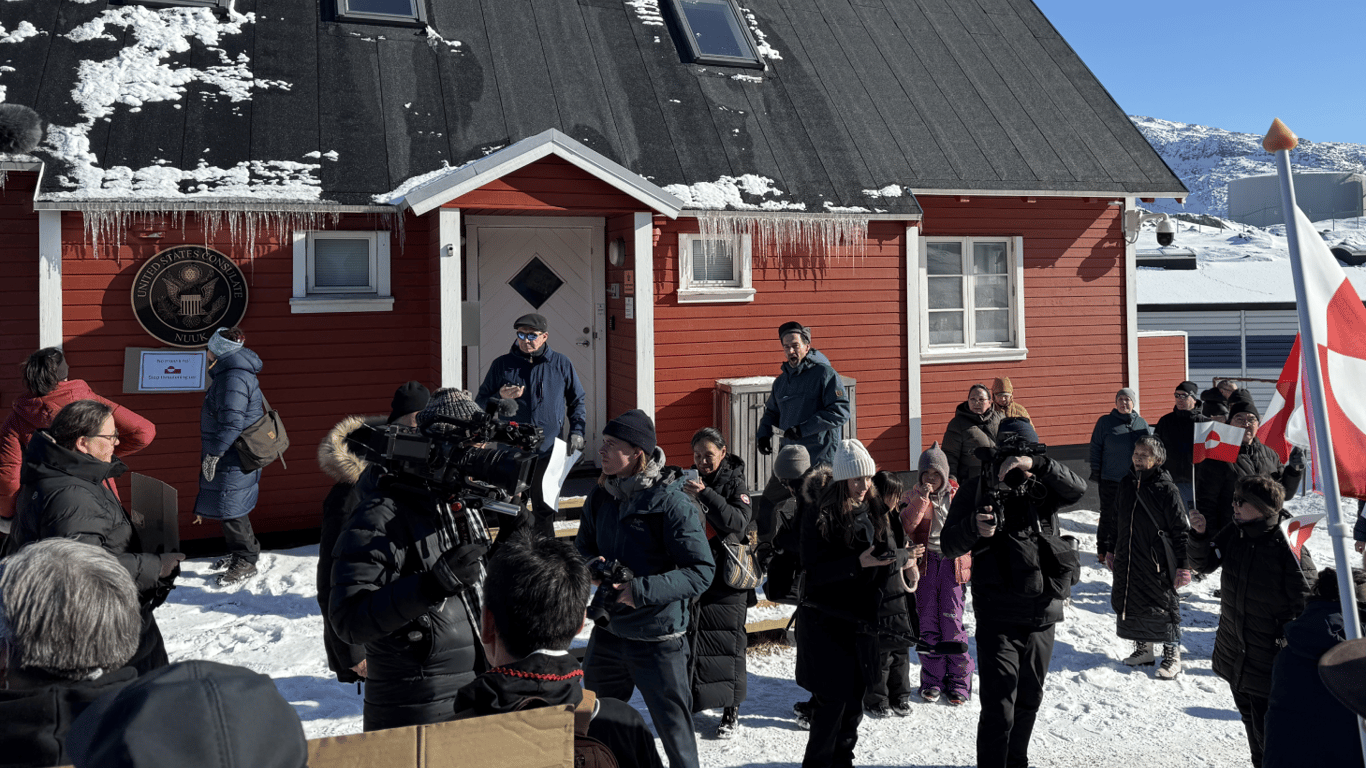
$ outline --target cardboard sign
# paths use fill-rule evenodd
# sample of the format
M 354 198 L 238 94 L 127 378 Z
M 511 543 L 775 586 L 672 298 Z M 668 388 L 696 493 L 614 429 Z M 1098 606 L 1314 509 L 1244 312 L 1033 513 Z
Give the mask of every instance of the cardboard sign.
M 308 742 L 308 765 L 314 768 L 471 768 L 571 768 L 574 764 L 572 707 L 540 708 L 457 721 L 317 739 Z

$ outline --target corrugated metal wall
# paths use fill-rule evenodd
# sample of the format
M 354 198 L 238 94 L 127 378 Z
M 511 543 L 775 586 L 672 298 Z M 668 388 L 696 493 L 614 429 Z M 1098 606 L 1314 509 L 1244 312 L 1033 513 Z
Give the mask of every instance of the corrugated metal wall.
M 1274 392 L 1274 382 L 1278 377 L 1298 331 L 1297 316 L 1295 310 L 1247 310 L 1176 311 L 1139 311 L 1138 316 L 1139 330 L 1182 330 L 1189 334 L 1189 377 L 1203 388 L 1212 387 L 1213 380 L 1222 377 L 1266 379 L 1270 382 L 1245 382 L 1241 384 L 1251 391 L 1259 408 L 1265 410 Z

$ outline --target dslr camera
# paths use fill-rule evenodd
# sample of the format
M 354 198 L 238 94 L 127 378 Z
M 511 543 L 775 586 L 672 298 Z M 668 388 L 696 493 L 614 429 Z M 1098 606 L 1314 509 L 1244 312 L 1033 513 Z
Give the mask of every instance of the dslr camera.
M 1008 472 L 1003 479 L 998 479 L 1001 469 L 1010 458 L 1024 456 L 1043 456 L 1048 448 L 1044 443 L 1030 442 L 1016 432 L 1002 435 L 994 450 L 978 449 L 987 455 L 979 456 L 984 462 L 978 503 L 991 506 L 997 528 L 1004 530 L 1007 522 L 1006 511 L 1008 506 L 1019 508 L 1020 505 L 1007 505 L 1007 500 L 1029 496 L 1041 497 L 1042 487 L 1038 480 L 1031 477 L 1022 469 L 1017 467 Z
M 633 572 L 618 560 L 608 561 L 596 559 L 588 561 L 588 566 L 593 579 L 600 582 L 586 610 L 586 616 L 598 626 L 605 626 L 611 621 L 608 612 L 608 605 L 617 601 L 621 591 L 612 585 L 620 584 L 624 589 L 634 577 Z

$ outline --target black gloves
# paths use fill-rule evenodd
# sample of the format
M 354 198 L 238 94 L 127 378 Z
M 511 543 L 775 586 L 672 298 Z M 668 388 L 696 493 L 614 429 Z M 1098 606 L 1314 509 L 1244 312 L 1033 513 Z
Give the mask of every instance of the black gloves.
M 784 438 L 791 440 L 798 440 L 801 436 L 800 428 L 797 426 L 793 426 L 784 431 Z
M 569 438 L 567 449 L 568 453 L 572 454 L 577 451 L 582 451 L 585 445 L 585 440 L 583 435 L 577 434 L 571 434 Z
M 759 437 L 757 443 L 757 448 L 760 454 L 767 456 L 773 453 L 771 436 Z
M 459 546 L 442 554 L 435 562 L 432 572 L 441 588 L 449 595 L 454 595 L 464 588 L 477 582 L 482 558 L 489 551 L 485 544 L 470 543 Z

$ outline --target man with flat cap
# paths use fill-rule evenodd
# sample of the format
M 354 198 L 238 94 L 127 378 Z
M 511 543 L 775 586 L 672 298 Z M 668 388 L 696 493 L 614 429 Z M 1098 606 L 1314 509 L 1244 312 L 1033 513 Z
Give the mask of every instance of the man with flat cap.
M 757 430 L 756 440 L 759 452 L 768 456 L 773 450 L 771 439 L 775 431 L 782 435 L 781 445 L 798 444 L 807 448 L 812 466 L 830 462 L 840 439 L 841 428 L 850 416 L 849 402 L 840 377 L 825 355 L 811 347 L 811 331 L 799 322 L 791 321 L 780 326 L 778 334 L 786 359 L 773 386 Z
M 548 344 L 549 328 L 547 319 L 537 312 L 520 316 L 514 323 L 516 338 L 510 351 L 493 361 L 475 397 L 476 404 L 483 409 L 494 399 L 507 399 L 517 404 L 516 413 L 508 420 L 541 426 L 544 437 L 533 482 L 531 519 L 520 518 L 515 526 L 500 526 L 500 540 L 515 527 L 530 525 L 543 534 L 553 536 L 556 499 L 541 499 L 540 484 L 556 437 L 560 436 L 566 416 L 569 420 L 568 453 L 583 450 L 585 444 L 586 418 L 586 402 L 584 390 L 570 360 L 565 356 L 552 350 Z

